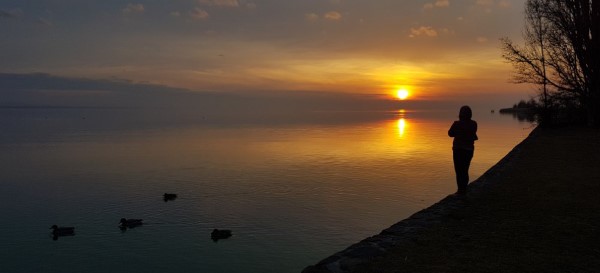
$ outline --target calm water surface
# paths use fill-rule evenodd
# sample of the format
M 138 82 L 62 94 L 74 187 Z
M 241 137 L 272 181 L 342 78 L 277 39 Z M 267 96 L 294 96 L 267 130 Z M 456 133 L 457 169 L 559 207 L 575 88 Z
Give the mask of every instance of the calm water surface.
M 318 122 L 227 122 L 213 121 L 210 117 L 142 119 L 123 109 L 0 109 L 1 188 L 0 271 L 6 273 L 29 272 L 227 272 L 296 272 L 429 206 L 455 190 L 451 153 L 451 140 L 446 131 L 456 116 L 456 112 L 403 110 L 378 114 L 369 119 L 351 118 L 322 120 Z M 531 131 L 531 125 L 497 114 L 474 112 L 479 125 L 479 138 L 470 173 L 472 181 L 497 162 Z M 49 227 L 54 224 L 76 227 L 76 236 L 51 239 Z M 122 232 L 116 227 L 121 217 L 145 219 L 144 226 Z M 233 229 L 233 237 L 215 242 L 209 238 L 212 228 Z M 179 199 L 164 203 L 161 195 L 166 192 L 178 193 Z

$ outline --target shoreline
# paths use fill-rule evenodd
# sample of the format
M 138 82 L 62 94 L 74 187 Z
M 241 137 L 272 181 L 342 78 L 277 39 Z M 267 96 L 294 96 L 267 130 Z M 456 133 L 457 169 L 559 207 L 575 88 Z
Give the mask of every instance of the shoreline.
M 342 250 L 304 269 L 301 273 L 338 273 L 353 272 L 358 268 L 372 262 L 376 259 L 384 256 L 390 249 L 401 246 L 422 236 L 424 231 L 449 219 L 461 218 L 455 212 L 466 205 L 466 198 L 450 195 L 426 208 L 421 210 L 383 230 L 379 234 L 369 237 Z M 468 196 L 477 195 L 488 188 L 492 179 L 502 174 L 503 170 L 515 163 L 514 158 L 520 155 L 523 146 L 535 140 L 540 133 L 540 128 L 536 126 L 525 139 L 518 144 L 494 165 L 479 177 L 470 183 Z
M 575 127 L 536 128 L 496 164 L 469 185 L 469 193 L 463 197 L 449 196 L 384 230 L 379 234 L 365 239 L 305 269 L 304 273 L 348 272 L 354 273 L 444 272 L 448 273 L 477 272 L 600 272 L 600 203 L 597 198 L 600 191 L 600 129 Z

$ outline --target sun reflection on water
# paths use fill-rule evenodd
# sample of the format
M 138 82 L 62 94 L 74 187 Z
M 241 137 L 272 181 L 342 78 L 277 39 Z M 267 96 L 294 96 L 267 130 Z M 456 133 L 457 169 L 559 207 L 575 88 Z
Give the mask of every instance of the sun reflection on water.
M 398 114 L 399 118 L 397 122 L 398 134 L 400 138 L 403 138 L 404 136 L 407 125 L 406 118 L 405 119 L 406 114 L 406 110 L 404 109 L 400 109 L 399 111 L 398 109 Z
M 397 121 L 398 131 L 400 138 L 403 138 L 404 136 L 406 125 L 406 120 L 405 118 L 401 118 Z

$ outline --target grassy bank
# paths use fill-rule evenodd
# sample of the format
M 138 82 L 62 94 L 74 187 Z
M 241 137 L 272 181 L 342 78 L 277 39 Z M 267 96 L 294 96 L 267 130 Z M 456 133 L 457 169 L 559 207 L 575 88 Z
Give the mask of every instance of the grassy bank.
M 356 265 L 351 272 L 546 272 L 600 272 L 600 131 L 582 128 L 562 128 L 537 130 L 519 148 L 502 169 L 486 177 L 485 186 L 471 193 L 441 221 L 388 249 L 384 255 L 373 258 L 369 262 Z

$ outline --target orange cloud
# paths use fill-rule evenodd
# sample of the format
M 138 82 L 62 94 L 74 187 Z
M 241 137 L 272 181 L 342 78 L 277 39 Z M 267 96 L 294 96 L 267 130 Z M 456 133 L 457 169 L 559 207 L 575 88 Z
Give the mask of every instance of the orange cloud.
M 305 15 L 305 19 L 310 22 L 313 22 L 318 20 L 320 16 L 315 13 L 308 13 L 306 14 Z
M 501 8 L 510 8 L 511 6 L 511 2 L 507 0 L 502 0 L 498 2 L 498 6 Z
M 434 3 L 428 3 L 424 5 L 424 8 L 427 9 L 431 9 L 435 7 L 440 8 L 442 8 L 449 7 L 450 3 L 449 0 L 438 0 Z
M 429 26 L 422 26 L 418 28 L 411 28 L 409 37 L 413 38 L 415 37 L 422 36 L 433 37 L 437 37 L 438 35 L 438 31 L 437 31 L 433 28 Z
M 493 5 L 494 3 L 494 1 L 492 0 L 477 0 L 476 3 L 477 5 L 484 6 L 488 7 Z
M 240 5 L 238 1 L 239 0 L 199 0 L 198 2 L 203 5 L 210 6 L 233 7 L 239 7 Z
M 134 4 L 130 3 L 122 10 L 124 14 L 139 13 L 144 13 L 145 9 L 143 4 Z
M 339 12 L 336 11 L 333 11 L 326 13 L 324 16 L 325 19 L 330 20 L 339 20 L 343 17 L 342 16 Z
M 190 16 L 192 19 L 199 20 L 203 20 L 208 19 L 209 15 L 207 12 L 199 8 L 196 8 L 190 12 Z

